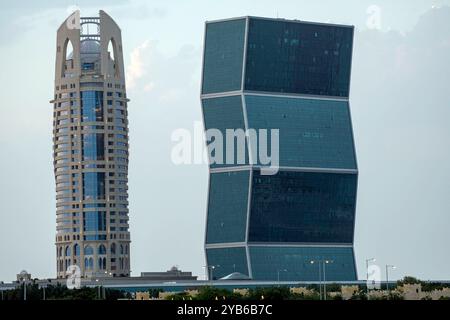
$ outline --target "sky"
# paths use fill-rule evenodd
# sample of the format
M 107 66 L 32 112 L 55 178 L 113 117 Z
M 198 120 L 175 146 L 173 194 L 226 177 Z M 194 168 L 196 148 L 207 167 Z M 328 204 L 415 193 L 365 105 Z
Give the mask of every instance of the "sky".
M 356 25 L 350 100 L 359 170 L 359 182 L 356 218 L 355 249 L 359 278 L 365 279 L 365 259 L 374 258 L 383 271 L 386 264 L 396 265 L 397 269 L 389 274 L 389 278 L 397 279 L 409 274 L 425 280 L 450 279 L 450 235 L 448 231 L 450 224 L 450 92 L 450 0 L 349 0 L 287 1 L 211 0 L 207 1 L 145 0 L 13 1 L 0 0 L 0 151 L 0 281 L 12 281 L 23 268 L 38 278 L 55 277 L 55 191 L 52 161 L 52 106 L 49 102 L 53 95 L 56 30 L 74 8 L 80 7 L 82 16 L 96 15 L 100 9 L 105 10 L 121 26 L 128 89 L 130 144 L 129 189 L 132 276 L 144 271 L 166 271 L 174 264 L 203 278 L 205 261 L 203 248 L 206 210 L 208 167 L 200 164 L 176 165 L 171 161 L 171 151 L 175 144 L 170 137 L 174 130 L 184 128 L 193 131 L 195 122 L 202 120 L 199 95 L 204 21 L 248 15 Z

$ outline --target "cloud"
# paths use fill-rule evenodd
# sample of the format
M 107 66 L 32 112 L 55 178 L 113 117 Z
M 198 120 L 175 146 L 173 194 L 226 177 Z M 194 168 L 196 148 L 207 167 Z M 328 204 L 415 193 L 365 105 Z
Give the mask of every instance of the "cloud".
M 122 20 L 125 19 L 136 20 L 155 19 L 162 18 L 166 17 L 168 13 L 166 8 L 158 7 L 149 7 L 147 2 L 143 4 L 137 3 L 133 4 L 129 4 L 121 6 L 117 6 L 109 10 L 110 15 L 117 18 Z
M 185 100 L 193 96 L 197 96 L 200 79 L 201 57 L 201 48 L 191 45 L 182 45 L 177 51 L 175 55 L 171 55 L 161 51 L 158 46 L 158 42 L 153 40 L 146 40 L 131 51 L 129 62 L 126 71 L 127 88 L 133 91 L 133 96 L 140 96 L 144 94 L 146 99 L 162 105 L 169 105 L 173 106 L 178 102 Z
M 61 4 L 61 1 L 56 1 L 50 0 L 37 2 L 27 1 L 24 3 L 19 2 L 16 4 L 2 7 L 0 11 L 0 47 L 10 46 L 21 40 L 28 35 L 32 33 L 39 33 L 39 35 L 56 33 L 57 29 L 65 19 L 75 10 L 80 10 L 82 16 L 97 16 L 100 8 L 105 11 L 111 16 L 121 25 L 123 20 L 134 20 L 157 19 L 167 17 L 167 9 L 162 7 L 155 7 L 143 0 L 132 1 L 126 0 L 122 0 L 108 1 L 106 7 L 102 0 L 78 1 L 76 5 Z
M 403 34 L 395 31 L 383 32 L 375 30 L 356 32 L 352 72 L 351 107 L 360 173 L 358 196 L 358 220 L 365 223 L 357 224 L 356 242 L 362 251 L 367 251 L 383 259 L 404 261 L 404 274 L 415 274 L 420 277 L 426 274 L 445 275 L 446 270 L 437 266 L 437 258 L 428 250 L 432 246 L 436 252 L 442 252 L 450 239 L 444 227 L 450 224 L 448 192 L 450 184 L 450 151 L 448 147 L 450 134 L 448 122 L 450 118 L 450 97 L 448 90 L 450 63 L 448 56 L 450 49 L 450 7 L 431 9 L 423 15 L 412 30 Z M 408 250 L 412 243 L 415 250 Z M 398 237 L 398 229 L 403 236 Z M 421 237 L 427 241 L 417 241 Z
M 153 90 L 155 86 L 155 83 L 152 81 L 148 83 L 144 86 L 144 91 L 147 92 L 149 92 Z
M 127 86 L 130 90 L 136 86 L 138 80 L 147 72 L 146 68 L 146 64 L 144 62 L 143 58 L 143 54 L 149 46 L 151 41 L 146 40 L 134 49 L 132 51 L 130 55 L 130 62 L 126 70 L 126 76 Z

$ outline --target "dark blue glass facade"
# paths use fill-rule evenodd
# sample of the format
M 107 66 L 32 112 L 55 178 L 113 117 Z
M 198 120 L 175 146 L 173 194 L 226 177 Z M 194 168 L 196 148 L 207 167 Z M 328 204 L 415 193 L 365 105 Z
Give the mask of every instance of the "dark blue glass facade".
M 229 167 L 248 164 L 248 150 L 245 135 L 241 135 L 244 144 L 239 144 L 238 137 L 233 137 L 233 139 L 226 139 L 227 135 L 227 130 L 232 130 L 236 132 L 239 130 L 244 134 L 245 126 L 241 94 L 233 96 L 221 97 L 206 99 L 202 99 L 202 106 L 204 119 L 205 129 L 215 129 L 220 131 L 220 137 L 213 137 L 207 137 L 207 143 L 211 156 L 210 168 Z M 227 161 L 226 157 L 227 153 L 227 148 L 234 150 L 233 154 L 232 161 Z M 217 138 L 220 138 L 221 141 L 216 141 Z M 243 147 L 239 151 L 239 146 Z M 229 145 L 227 141 L 231 142 Z
M 209 276 L 215 279 L 219 279 L 234 272 L 238 272 L 243 274 L 248 275 L 248 268 L 246 252 L 246 247 L 230 247 L 228 248 L 211 248 L 206 250 L 207 265 L 215 268 Z
M 279 151 L 280 167 L 300 167 L 356 169 L 356 163 L 349 109 L 349 105 L 347 101 L 281 97 L 279 96 L 245 95 L 245 101 L 249 128 L 258 129 L 279 129 Z M 270 139 L 268 139 L 269 151 L 270 149 Z M 259 159 L 254 155 L 251 159 Z
M 83 229 L 85 232 L 89 232 L 106 231 L 106 212 L 102 211 L 93 211 L 91 212 L 84 212 L 83 215 Z
M 82 152 L 83 156 L 83 160 L 88 161 L 88 160 L 95 161 L 99 161 L 104 160 L 104 133 L 87 133 L 83 134 L 82 141 L 83 145 Z
M 210 244 L 217 243 L 222 243 L 241 242 L 245 241 L 248 200 L 248 191 L 250 180 L 250 170 L 240 171 L 214 173 L 210 173 L 210 188 L 208 206 L 207 231 L 207 236 L 206 243 Z
M 86 172 L 81 175 L 83 175 L 83 194 L 85 200 L 105 200 L 105 172 Z
M 84 234 L 83 239 L 87 241 L 102 240 L 106 240 L 106 211 L 99 211 L 102 205 L 95 203 L 88 203 L 83 207 L 95 209 L 93 211 L 83 211 L 83 228 Z M 81 91 L 80 94 L 82 122 L 104 122 L 103 91 Z M 91 130 L 82 134 L 82 157 L 83 161 L 105 161 L 105 137 L 104 133 L 99 133 L 91 129 Z M 83 200 L 90 201 L 105 201 L 105 172 L 82 172 L 83 192 Z M 84 166 L 89 169 L 89 163 Z
M 255 18 L 250 18 L 249 22 L 245 79 L 245 89 L 257 91 L 292 93 L 332 96 L 349 97 L 350 69 L 352 52 L 353 28 L 349 27 L 334 26 Z
M 344 174 L 290 171 L 280 171 L 275 175 L 261 175 L 258 171 L 254 171 L 252 188 L 250 216 L 249 242 L 328 243 L 352 243 L 353 235 L 356 189 L 357 185 L 356 174 Z
M 318 247 L 264 246 L 253 246 L 249 245 L 249 252 L 252 269 L 253 278 L 260 280 L 278 280 L 278 270 L 286 270 L 279 273 L 280 281 L 298 279 L 305 281 L 317 281 L 319 278 L 319 263 L 311 263 L 311 261 L 319 261 L 328 260 L 333 262 L 326 265 L 326 280 L 333 281 L 343 281 L 356 280 L 357 278 L 353 250 L 351 247 Z M 323 269 L 321 279 L 323 280 Z
M 223 135 L 223 153 L 234 150 L 234 163 L 210 164 L 209 195 L 205 243 L 207 265 L 214 268 L 214 278 L 224 277 L 233 272 L 240 272 L 256 280 L 280 280 L 319 281 L 318 264 L 311 264 L 312 260 L 331 260 L 326 272 L 328 281 L 351 281 L 357 279 L 353 245 L 358 174 L 348 97 L 350 81 L 350 70 L 353 40 L 353 27 L 310 23 L 278 19 L 248 18 L 206 23 L 202 92 L 201 97 L 205 129 L 215 129 Z M 278 130 L 279 165 L 277 173 L 267 175 L 261 169 L 274 163 L 261 163 L 259 146 L 263 137 L 268 145 L 268 155 L 274 151 L 271 144 L 271 130 Z M 237 162 L 237 145 L 230 149 L 225 140 L 227 129 L 253 130 L 258 140 L 245 140 L 245 163 Z M 259 130 L 267 130 L 267 136 L 261 134 Z M 209 146 L 215 141 L 206 139 Z M 211 152 L 210 161 L 217 155 Z
M 81 103 L 82 121 L 85 122 L 95 122 L 95 121 L 99 122 L 103 121 L 103 91 L 80 91 L 81 98 Z
M 205 94 L 240 90 L 242 85 L 242 75 L 246 19 L 239 19 L 237 20 L 209 23 L 205 32 L 205 42 L 203 66 L 202 94 Z

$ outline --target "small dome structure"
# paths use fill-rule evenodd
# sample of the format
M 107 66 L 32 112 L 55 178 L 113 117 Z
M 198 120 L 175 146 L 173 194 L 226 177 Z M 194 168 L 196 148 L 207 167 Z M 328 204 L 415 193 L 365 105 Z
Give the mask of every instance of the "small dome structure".
M 248 276 L 244 274 L 237 272 L 235 272 L 219 279 L 220 280 L 249 280 L 252 279 Z
M 94 64 L 100 62 L 100 58 L 101 51 L 100 42 L 96 40 L 92 39 L 86 39 L 80 42 L 80 56 L 81 60 L 82 68 L 92 69 Z M 67 60 L 73 59 L 73 51 L 69 53 Z

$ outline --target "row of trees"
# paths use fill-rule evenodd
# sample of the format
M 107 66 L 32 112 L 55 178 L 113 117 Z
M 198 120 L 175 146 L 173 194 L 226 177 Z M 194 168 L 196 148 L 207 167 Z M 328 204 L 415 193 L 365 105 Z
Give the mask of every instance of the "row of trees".
M 198 294 L 194 296 L 190 296 L 188 292 L 181 292 L 167 296 L 166 299 L 171 300 L 238 300 L 259 300 L 263 299 L 272 300 L 320 300 L 319 290 L 319 285 L 310 285 L 305 288 L 310 292 L 308 294 L 291 292 L 288 287 L 273 287 L 249 289 L 247 294 L 243 296 L 242 294 L 225 289 L 210 287 L 203 287 L 198 290 Z M 396 289 L 406 284 L 421 284 L 422 291 L 429 292 L 436 290 L 440 290 L 449 286 L 441 283 L 427 282 L 408 276 L 394 284 L 389 285 L 389 292 L 379 296 L 371 297 L 372 300 L 403 300 L 403 297 Z M 341 289 L 341 284 L 329 284 L 327 287 L 327 300 L 342 300 Z M 359 285 L 357 290 L 349 300 L 368 300 L 366 285 Z M 153 297 L 158 297 L 158 292 L 163 290 L 152 290 L 149 294 Z M 386 284 L 383 284 L 380 289 L 387 290 Z M 441 300 L 447 300 L 448 298 L 442 297 Z
M 60 284 L 50 285 L 45 288 L 45 299 L 48 300 L 100 300 L 99 299 L 114 300 L 132 297 L 129 293 L 122 291 L 103 288 L 98 288 L 83 287 L 79 289 L 68 289 L 67 287 Z M 26 300 L 44 300 L 44 288 L 40 288 L 38 284 L 33 283 L 31 284 L 27 284 L 26 293 Z M 21 286 L 11 290 L 6 290 L 2 292 L 2 300 L 24 300 L 24 293 L 25 295 L 24 285 L 22 284 Z
M 286 287 L 278 287 L 252 288 L 244 295 L 238 292 L 221 288 L 211 287 L 202 287 L 198 289 L 198 294 L 194 296 L 190 296 L 188 292 L 175 293 L 166 297 L 167 300 L 266 300 L 320 300 L 319 285 L 310 285 L 306 287 L 306 293 L 299 293 L 291 292 L 290 288 Z M 84 287 L 72 290 L 61 284 L 49 285 L 45 288 L 45 299 L 50 300 L 101 300 L 133 299 L 132 295 L 128 292 L 117 290 L 95 287 Z M 382 300 L 400 300 L 404 298 L 394 289 L 405 284 L 421 284 L 423 291 L 440 290 L 449 286 L 439 283 L 425 282 L 412 277 L 406 277 L 390 287 L 391 291 L 376 298 Z M 37 283 L 33 282 L 27 285 L 27 300 L 44 300 L 44 289 L 39 287 Z M 2 300 L 24 300 L 24 284 L 14 289 L 2 291 Z M 327 284 L 327 300 L 342 300 L 341 291 L 341 285 L 337 284 Z M 350 300 L 367 300 L 367 289 L 365 285 L 360 285 Z M 157 298 L 162 289 L 151 289 L 149 292 L 151 297 Z
M 397 281 L 397 286 L 401 286 L 404 284 L 421 284 L 421 289 L 426 292 L 430 292 L 434 290 L 441 290 L 444 288 L 449 287 L 449 286 L 442 283 L 434 282 L 423 281 L 416 278 L 409 276 L 405 276 L 404 279 Z
M 312 295 L 308 295 L 292 293 L 288 287 L 273 287 L 249 289 L 248 293 L 244 297 L 242 294 L 225 289 L 212 287 L 203 287 L 198 290 L 198 294 L 192 297 L 186 292 L 175 293 L 166 297 L 167 300 L 319 300 L 319 294 L 314 292 Z

